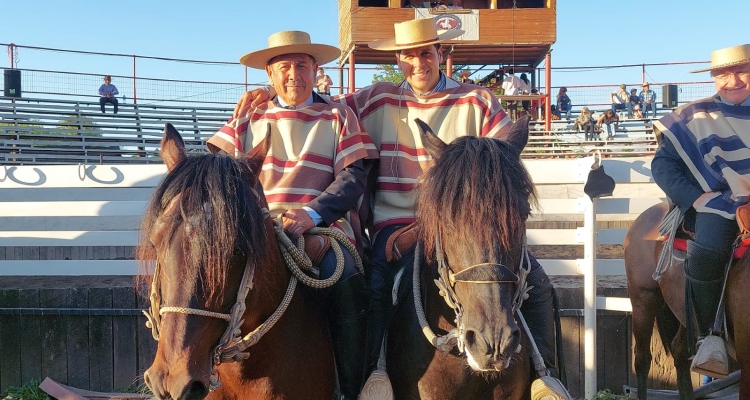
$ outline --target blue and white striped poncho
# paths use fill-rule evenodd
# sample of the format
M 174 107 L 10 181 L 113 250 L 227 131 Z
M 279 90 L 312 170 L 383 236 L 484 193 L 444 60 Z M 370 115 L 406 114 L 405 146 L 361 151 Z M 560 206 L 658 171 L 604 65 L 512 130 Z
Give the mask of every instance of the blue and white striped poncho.
M 705 193 L 696 200 L 693 205 L 696 211 L 714 213 L 729 219 L 734 219 L 736 209 L 750 200 L 750 98 L 738 106 L 726 104 L 717 95 L 689 103 L 678 108 L 673 112 L 654 123 L 654 127 L 668 138 L 696 179 Z

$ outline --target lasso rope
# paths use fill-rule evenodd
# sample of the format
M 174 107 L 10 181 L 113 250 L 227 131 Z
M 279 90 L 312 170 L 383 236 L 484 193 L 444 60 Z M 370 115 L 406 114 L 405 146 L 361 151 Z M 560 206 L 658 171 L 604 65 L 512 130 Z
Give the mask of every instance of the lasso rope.
M 323 235 L 331 238 L 331 246 L 336 256 L 337 263 L 334 273 L 330 278 L 322 280 L 311 278 L 302 271 L 312 271 L 312 262 L 304 251 L 305 242 L 303 236 L 299 238 L 297 247 L 292 243 L 285 233 L 280 219 L 274 219 L 273 223 L 278 241 L 278 245 L 287 267 L 292 273 L 286 292 L 280 304 L 271 316 L 252 331 L 241 338 L 241 325 L 245 322 L 242 318 L 246 309 L 245 299 L 252 288 L 255 269 L 251 262 L 247 263 L 235 304 L 229 314 L 184 307 L 161 307 L 160 285 L 158 281 L 159 265 L 157 260 L 150 296 L 151 304 L 149 310 L 142 311 L 147 319 L 146 326 L 152 329 L 152 335 L 158 342 L 160 329 L 160 317 L 167 313 L 175 313 L 216 318 L 228 321 L 229 325 L 213 352 L 212 359 L 213 367 L 210 379 L 210 389 L 215 391 L 221 384 L 216 366 L 223 362 L 240 361 L 249 357 L 245 350 L 259 341 L 279 320 L 291 302 L 298 281 L 308 286 L 319 289 L 332 286 L 339 280 L 343 273 L 345 261 L 341 244 L 351 253 L 358 271 L 363 272 L 362 262 L 355 247 L 344 234 L 335 229 L 314 227 L 308 231 L 310 234 Z M 270 211 L 264 208 L 262 212 L 265 217 L 270 217 Z

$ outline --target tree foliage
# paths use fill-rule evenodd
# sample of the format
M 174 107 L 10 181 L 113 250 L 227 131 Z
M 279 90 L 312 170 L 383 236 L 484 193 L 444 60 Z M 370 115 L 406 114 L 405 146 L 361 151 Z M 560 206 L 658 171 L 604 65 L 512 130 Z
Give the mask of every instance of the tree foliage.
M 380 71 L 373 75 L 372 83 L 381 82 L 390 82 L 396 84 L 398 84 L 404 80 L 404 77 L 400 70 L 396 69 L 394 65 L 382 64 L 375 67 Z
M 87 116 L 71 114 L 68 118 L 63 119 L 57 127 L 61 134 L 69 136 L 76 136 L 80 135 L 85 136 L 102 136 L 98 131 L 98 127 L 91 117 Z

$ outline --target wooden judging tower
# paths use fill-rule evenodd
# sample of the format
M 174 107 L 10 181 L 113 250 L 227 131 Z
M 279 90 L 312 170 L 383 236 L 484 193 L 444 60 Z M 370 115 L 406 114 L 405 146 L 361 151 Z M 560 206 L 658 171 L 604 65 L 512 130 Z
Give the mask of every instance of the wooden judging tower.
M 393 64 L 396 60 L 393 52 L 375 50 L 366 46 L 371 41 L 394 37 L 393 24 L 417 18 L 435 18 L 439 28 L 452 28 L 465 30 L 465 34 L 445 44 L 446 49 L 444 53 L 447 73 L 452 74 L 453 65 L 492 65 L 513 67 L 518 71 L 533 71 L 546 59 L 546 94 L 550 93 L 550 50 L 556 39 L 556 0 L 444 0 L 436 2 L 417 0 L 338 0 L 339 14 L 339 48 L 343 51 L 339 63 L 342 67 L 349 63 L 349 91 L 355 91 L 354 74 L 357 64 Z M 536 75 L 531 73 L 532 86 L 536 86 Z

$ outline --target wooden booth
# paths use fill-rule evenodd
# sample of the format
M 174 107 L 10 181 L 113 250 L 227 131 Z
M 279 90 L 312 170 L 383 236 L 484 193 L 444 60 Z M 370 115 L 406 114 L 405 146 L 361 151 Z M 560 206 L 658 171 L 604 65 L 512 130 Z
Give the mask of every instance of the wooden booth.
M 451 76 L 454 65 L 496 65 L 500 67 L 515 67 L 517 71 L 533 71 L 546 59 L 546 94 L 550 93 L 550 49 L 556 38 L 556 0 L 444 0 L 435 2 L 415 0 L 339 0 L 339 48 L 343 51 L 339 61 L 340 67 L 349 64 L 349 91 L 355 91 L 354 71 L 357 64 L 394 64 L 394 53 L 370 49 L 366 44 L 372 41 L 392 37 L 394 33 L 393 24 L 417 18 L 435 18 L 439 29 L 461 29 L 465 31 L 463 35 L 447 43 L 448 49 L 445 53 L 446 71 Z M 547 101 L 546 121 L 549 121 L 549 101 Z M 536 76 L 532 73 L 532 85 L 536 86 Z

